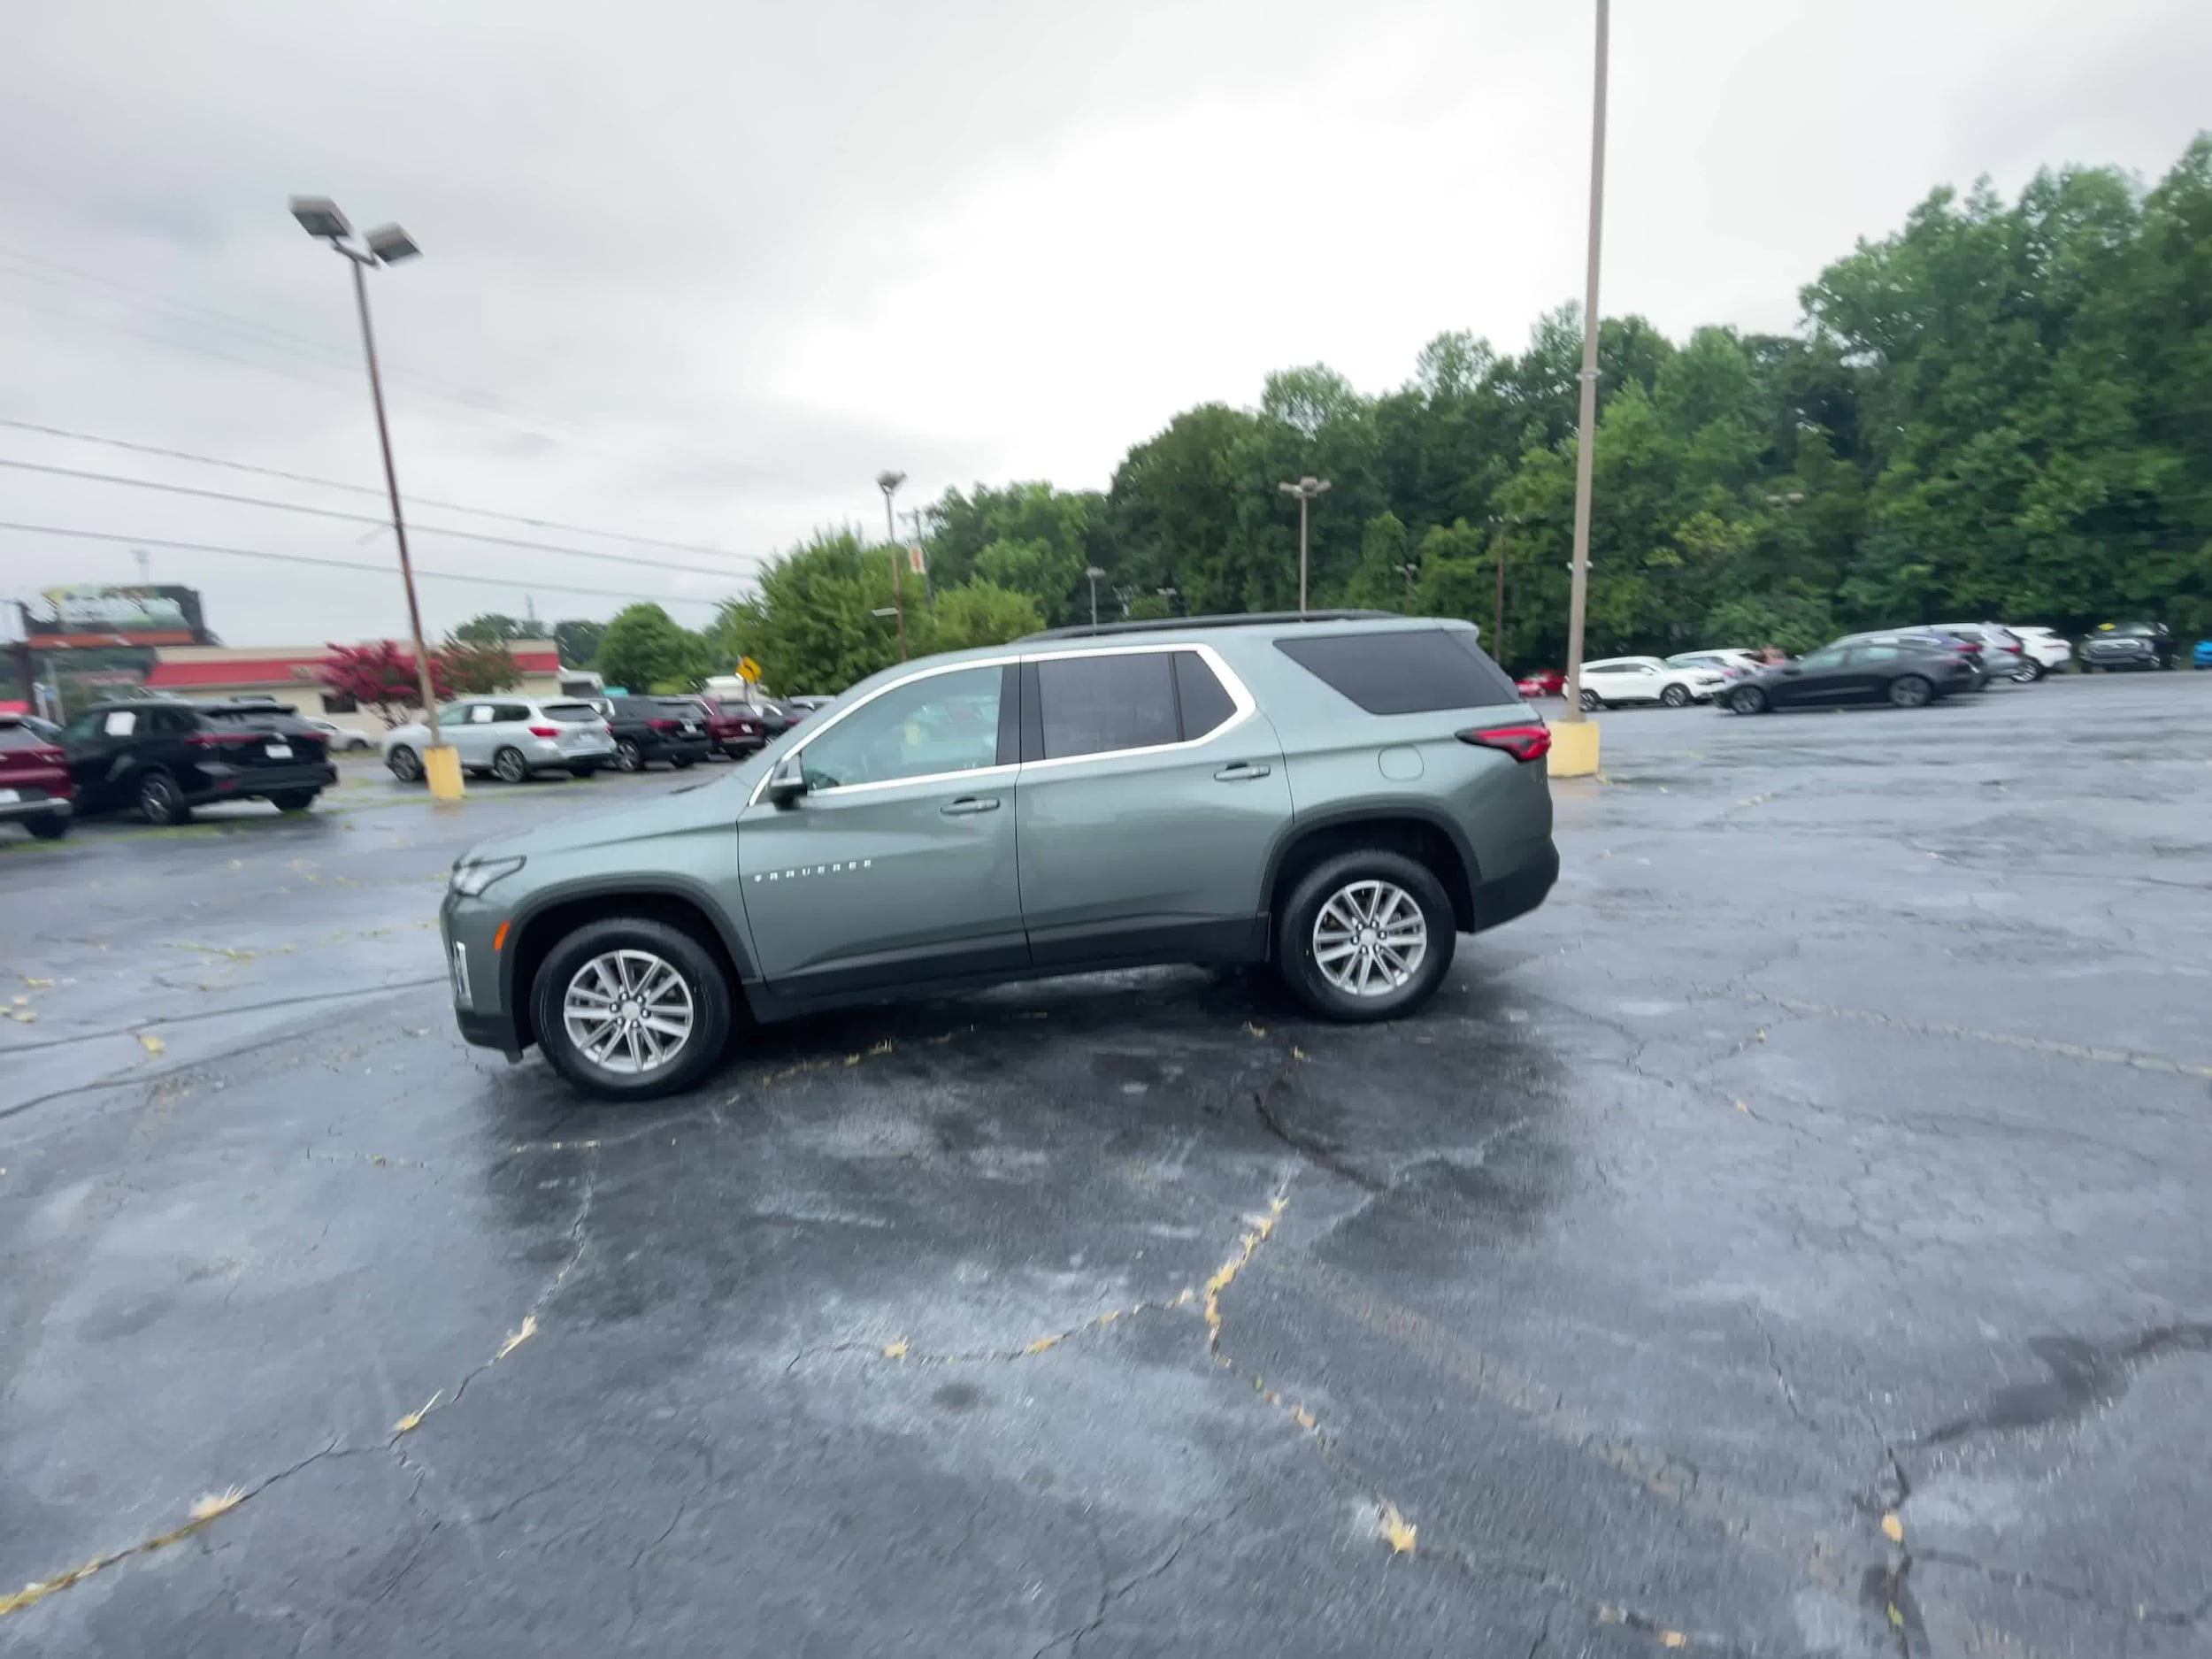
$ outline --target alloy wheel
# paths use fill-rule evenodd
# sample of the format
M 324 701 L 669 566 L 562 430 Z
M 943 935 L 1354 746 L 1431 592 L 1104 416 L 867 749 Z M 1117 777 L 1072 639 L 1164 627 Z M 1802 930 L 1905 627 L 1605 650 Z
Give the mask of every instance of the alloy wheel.
M 495 758 L 493 772 L 503 782 L 512 784 L 523 782 L 527 777 L 527 765 L 521 755 L 511 749 L 503 749 Z
M 1386 880 L 1367 879 L 1350 882 L 1333 895 L 1317 914 L 1310 940 L 1315 964 L 1335 988 L 1355 997 L 1381 996 L 1400 989 L 1413 979 L 1429 949 L 1426 922 L 1418 902 L 1406 890 Z
M 626 948 L 591 957 L 572 974 L 564 995 L 562 1022 L 576 1051 L 596 1066 L 623 1076 L 657 1071 L 675 1060 L 691 1040 L 697 1017 L 688 983 L 674 966 L 651 951 Z
M 617 764 L 620 770 L 632 772 L 642 771 L 643 763 L 641 750 L 634 741 L 627 739 L 618 741 L 617 748 Z

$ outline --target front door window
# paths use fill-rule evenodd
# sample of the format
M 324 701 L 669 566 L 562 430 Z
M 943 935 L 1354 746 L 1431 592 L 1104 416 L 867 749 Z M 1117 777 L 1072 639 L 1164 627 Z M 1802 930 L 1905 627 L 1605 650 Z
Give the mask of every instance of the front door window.
M 799 759 L 810 791 L 825 791 L 979 770 L 998 764 L 1002 668 L 992 666 L 957 670 L 921 679 L 882 694 L 804 746 Z

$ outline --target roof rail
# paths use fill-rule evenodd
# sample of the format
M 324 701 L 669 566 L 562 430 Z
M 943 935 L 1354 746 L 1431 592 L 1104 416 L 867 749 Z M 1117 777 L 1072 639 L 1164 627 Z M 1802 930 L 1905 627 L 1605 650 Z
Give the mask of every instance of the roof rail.
M 1134 633 L 1152 633 L 1254 626 L 1272 626 L 1364 620 L 1404 620 L 1400 613 L 1375 610 L 1338 609 L 1319 611 L 1228 614 L 1152 619 L 1129 619 L 1114 622 L 1062 626 L 1023 636 L 1024 641 L 1107 636 Z

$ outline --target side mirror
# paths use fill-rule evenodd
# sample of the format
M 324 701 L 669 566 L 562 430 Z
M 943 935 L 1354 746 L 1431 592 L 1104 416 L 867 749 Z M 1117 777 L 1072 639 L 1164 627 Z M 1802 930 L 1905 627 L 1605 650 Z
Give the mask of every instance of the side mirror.
M 788 807 L 809 788 L 799 757 L 795 755 L 780 758 L 771 774 L 764 792 L 766 800 L 779 808 Z

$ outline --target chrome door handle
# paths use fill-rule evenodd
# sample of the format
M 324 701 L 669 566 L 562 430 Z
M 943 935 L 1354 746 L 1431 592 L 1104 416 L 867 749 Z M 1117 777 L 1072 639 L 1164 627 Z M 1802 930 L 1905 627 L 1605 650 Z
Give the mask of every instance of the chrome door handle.
M 998 798 L 961 797 L 940 808 L 941 815 L 950 816 L 974 814 L 999 810 L 1001 803 Z
M 1271 767 L 1265 764 L 1241 762 L 1225 766 L 1212 774 L 1217 780 L 1230 781 L 1240 781 L 1259 779 L 1270 775 Z

